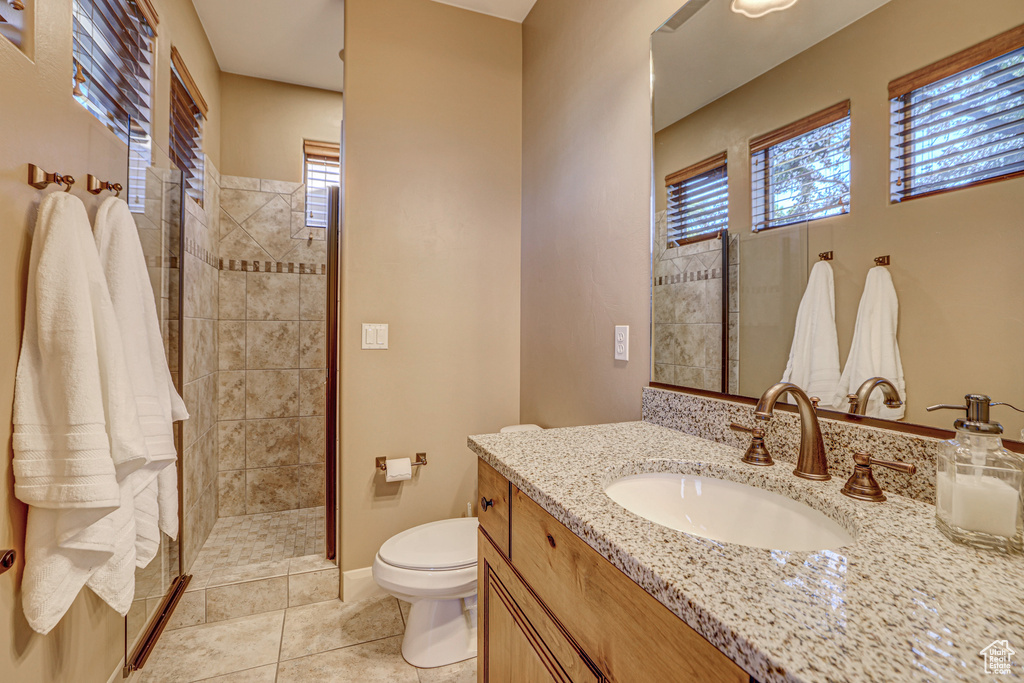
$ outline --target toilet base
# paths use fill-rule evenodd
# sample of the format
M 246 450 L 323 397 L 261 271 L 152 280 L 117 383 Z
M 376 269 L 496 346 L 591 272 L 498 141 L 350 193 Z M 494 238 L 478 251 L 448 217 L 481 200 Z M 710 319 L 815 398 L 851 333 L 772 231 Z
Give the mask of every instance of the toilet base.
M 432 668 L 449 665 L 477 656 L 477 636 L 475 596 L 469 599 L 419 600 L 411 604 L 402 645 L 402 655 L 408 663 L 418 668 Z

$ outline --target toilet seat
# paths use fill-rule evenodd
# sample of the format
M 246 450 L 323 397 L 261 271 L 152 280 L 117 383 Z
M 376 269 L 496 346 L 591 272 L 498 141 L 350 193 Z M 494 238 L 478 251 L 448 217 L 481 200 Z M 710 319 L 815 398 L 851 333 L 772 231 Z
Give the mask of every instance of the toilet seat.
M 395 535 L 381 546 L 378 555 L 382 562 L 397 568 L 420 571 L 444 571 L 477 566 L 477 536 L 478 520 L 474 517 L 443 520 L 418 526 Z

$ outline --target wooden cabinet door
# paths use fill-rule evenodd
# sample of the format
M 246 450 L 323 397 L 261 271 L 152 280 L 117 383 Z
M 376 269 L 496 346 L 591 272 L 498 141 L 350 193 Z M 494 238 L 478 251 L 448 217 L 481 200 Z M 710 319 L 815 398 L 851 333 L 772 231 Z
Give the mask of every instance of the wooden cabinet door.
M 480 583 L 478 680 L 482 683 L 596 683 L 602 680 L 601 676 L 536 599 L 484 533 L 479 534 Z

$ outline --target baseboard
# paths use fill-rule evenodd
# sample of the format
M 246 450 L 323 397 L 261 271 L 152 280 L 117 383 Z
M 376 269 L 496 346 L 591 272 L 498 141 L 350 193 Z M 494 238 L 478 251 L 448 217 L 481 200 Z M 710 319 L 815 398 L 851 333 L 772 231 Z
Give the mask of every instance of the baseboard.
M 343 602 L 353 602 L 369 598 L 387 595 L 387 592 L 380 588 L 373 579 L 371 566 L 342 572 L 342 598 Z

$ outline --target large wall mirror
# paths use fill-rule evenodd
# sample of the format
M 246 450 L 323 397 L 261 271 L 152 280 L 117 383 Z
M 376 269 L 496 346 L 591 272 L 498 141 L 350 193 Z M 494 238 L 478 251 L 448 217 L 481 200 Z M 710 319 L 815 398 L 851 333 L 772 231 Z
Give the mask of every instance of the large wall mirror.
M 956 0 L 691 0 L 653 36 L 655 210 L 653 284 L 653 382 L 752 398 L 785 377 L 817 396 L 823 409 L 949 429 L 956 414 L 925 411 L 931 404 L 960 403 L 966 393 L 982 393 L 1024 409 L 1024 4 L 1017 0 L 986 0 L 983 7 Z M 904 403 L 897 407 L 879 387 L 868 402 L 852 405 L 850 398 L 865 380 L 878 376 L 889 380 Z M 992 417 L 1004 424 L 1007 439 L 1021 439 L 1024 414 L 996 406 Z

